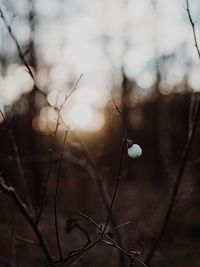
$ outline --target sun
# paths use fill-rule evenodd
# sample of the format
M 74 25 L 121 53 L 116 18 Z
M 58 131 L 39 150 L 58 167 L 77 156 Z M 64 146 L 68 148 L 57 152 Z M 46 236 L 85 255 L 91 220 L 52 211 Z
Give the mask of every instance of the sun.
M 86 128 L 91 126 L 93 119 L 93 115 L 92 110 L 89 106 L 85 105 L 77 104 L 70 110 L 69 118 L 71 127 L 80 128 Z
M 70 127 L 71 129 L 76 130 L 83 132 L 94 132 L 98 131 L 102 129 L 105 123 L 105 118 L 103 112 L 89 105 L 76 103 L 69 109 L 64 109 L 62 112 L 62 119 L 65 124 L 66 125 Z

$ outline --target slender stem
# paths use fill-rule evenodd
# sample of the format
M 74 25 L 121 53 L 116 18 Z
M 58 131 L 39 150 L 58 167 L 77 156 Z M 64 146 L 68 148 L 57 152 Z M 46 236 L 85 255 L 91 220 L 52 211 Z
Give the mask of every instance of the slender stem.
M 61 153 L 60 156 L 58 168 L 58 170 L 56 182 L 56 188 L 54 198 L 54 216 L 55 228 L 57 244 L 58 249 L 61 261 L 63 258 L 62 250 L 61 246 L 59 234 L 58 225 L 57 210 L 57 206 L 58 202 L 57 200 L 59 189 L 60 179 L 61 171 L 63 160 L 63 153 Z M 63 147 L 65 146 L 67 135 L 67 133 L 69 132 L 65 131 L 65 134 L 63 142 Z
M 35 81 L 35 76 L 33 71 L 29 65 L 25 58 L 25 54 L 23 53 L 19 43 L 17 39 L 12 30 L 11 25 L 10 26 L 1 8 L 0 9 L 0 15 L 4 23 L 6 28 L 7 28 L 9 34 L 16 46 L 17 47 L 18 55 L 20 59 L 25 66 L 27 70 L 27 71 L 32 79 L 34 83 L 34 89 L 38 91 L 41 94 L 46 96 L 44 92 L 39 88 L 36 86 Z
M 36 243 L 36 241 L 28 239 L 17 234 L 15 234 L 15 239 L 20 240 L 18 241 L 22 241 L 28 244 L 33 245 L 38 245 L 38 243 Z M 8 233 L 11 237 L 12 236 L 12 232 L 11 230 L 7 228 L 2 225 L 0 225 L 0 230 L 1 230 Z
M 63 256 L 60 242 L 58 226 L 57 209 L 57 200 L 59 189 L 60 178 L 62 163 L 63 159 L 63 155 L 61 152 L 60 157 L 60 159 L 58 168 L 58 172 L 56 182 L 56 188 L 54 198 L 54 219 L 55 227 L 56 237 L 57 245 L 61 261 L 63 258 Z
M 114 105 L 122 120 L 125 126 L 125 134 L 123 140 L 122 148 L 121 149 L 119 165 L 117 179 L 115 187 L 111 201 L 109 208 L 107 217 L 106 222 L 104 228 L 104 230 L 105 232 L 108 225 L 112 211 L 113 207 L 117 194 L 119 186 L 119 182 L 121 177 L 121 172 L 123 164 L 123 158 L 126 145 L 128 133 L 128 126 L 124 117 L 120 110 L 116 104 L 115 101 L 111 100 L 110 103 L 111 101 Z
M 2 110 L 0 108 L 0 113 L 3 119 L 4 121 L 5 119 L 5 117 Z
M 66 256 L 62 258 L 64 259 L 60 260 L 61 259 L 53 261 L 52 261 L 46 264 L 45 266 L 50 266 L 53 262 L 53 264 L 57 264 L 63 262 L 67 262 L 68 260 L 77 256 L 80 256 L 81 255 L 95 246 L 100 242 L 101 237 L 100 235 L 97 239 L 92 242 L 86 247 L 82 249 L 77 251 L 75 250 L 76 251 L 72 251 Z
M 49 154 L 50 154 L 48 165 L 48 169 L 46 181 L 44 183 L 42 189 L 43 187 L 42 194 L 42 199 L 39 210 L 37 215 L 36 222 L 37 223 L 39 223 L 40 219 L 44 209 L 45 202 L 47 190 L 48 182 L 50 178 L 52 169 L 53 161 L 53 152 L 50 148 L 49 150 Z
M 23 189 L 24 187 L 26 201 L 32 213 L 33 215 L 34 213 L 34 212 L 33 208 L 29 194 L 29 191 L 27 182 L 27 178 L 25 176 L 21 160 L 20 156 L 19 151 L 15 137 L 12 130 L 10 130 L 8 131 L 9 135 L 13 148 L 16 160 L 17 165 L 21 178 L 23 185 Z
M 119 245 L 111 238 L 109 236 L 103 229 L 102 231 L 102 227 L 99 226 L 92 218 L 85 214 L 81 212 L 79 212 L 80 215 L 89 221 L 96 226 L 96 227 L 101 234 L 101 238 L 100 241 L 105 243 L 106 244 L 111 246 L 114 247 L 120 251 L 125 255 L 131 259 L 135 259 L 137 261 L 142 265 L 146 267 L 148 266 L 143 262 L 136 258 L 133 254 L 129 252 L 124 249 Z M 143 250 L 142 248 L 142 252 L 136 253 L 135 251 L 135 254 L 140 255 L 142 254 Z M 102 238 L 104 237 L 110 242 L 108 242 Z
M 26 67 L 28 71 L 28 72 L 34 81 L 34 75 L 31 69 L 25 59 L 20 46 L 14 34 L 13 34 L 11 26 L 9 25 L 6 19 L 2 10 L 0 8 L 0 15 L 9 33 L 9 34 L 13 40 L 17 48 L 19 56 L 23 63 Z
M 43 184 L 42 196 L 42 200 L 40 206 L 36 220 L 36 223 L 39 223 L 39 221 L 43 212 L 44 208 L 45 202 L 47 191 L 48 185 L 51 175 L 53 164 L 53 154 L 56 142 L 56 140 L 58 129 L 60 122 L 60 113 L 58 113 L 58 117 L 57 118 L 55 130 L 53 134 L 52 145 L 49 151 L 50 156 L 48 166 L 47 177 Z
M 82 78 L 83 76 L 83 72 L 75 83 L 72 89 L 68 95 L 66 94 L 65 98 L 63 102 L 58 110 L 59 110 L 59 113 L 63 108 L 63 107 L 65 104 L 67 100 L 68 99 L 69 99 L 72 94 L 76 91 L 77 87 L 77 86 Z
M 186 8 L 189 20 L 192 27 L 194 41 L 196 49 L 196 50 L 198 54 L 199 60 L 200 58 L 200 50 L 198 44 L 196 32 L 195 24 L 192 18 L 190 10 L 189 2 L 190 1 L 186 0 Z
M 105 225 L 104 228 L 104 230 L 105 232 L 108 225 L 112 211 L 113 206 L 116 198 L 119 186 L 119 184 L 121 177 L 121 171 L 123 163 L 123 157 L 126 145 L 126 136 L 123 141 L 123 143 L 120 155 L 120 161 L 119 166 L 117 179 L 115 187 L 112 198 L 108 212 L 108 213 Z

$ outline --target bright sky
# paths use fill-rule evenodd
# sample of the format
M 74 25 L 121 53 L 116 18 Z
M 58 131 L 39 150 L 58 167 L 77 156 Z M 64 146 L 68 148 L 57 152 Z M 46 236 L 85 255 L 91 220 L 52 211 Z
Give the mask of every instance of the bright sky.
M 84 72 L 84 76 L 80 83 L 80 88 L 83 88 L 84 93 L 79 93 L 73 98 L 72 117 L 84 110 L 88 113 L 91 108 L 98 114 L 109 99 L 109 94 L 105 92 L 114 85 L 121 83 L 121 67 L 123 66 L 128 77 L 136 80 L 141 90 L 146 90 L 152 86 L 155 80 L 155 59 L 164 56 L 166 60 L 162 63 L 163 79 L 164 84 L 170 86 L 177 84 L 182 80 L 185 74 L 189 73 L 189 82 L 194 90 L 200 90 L 200 82 L 199 75 L 200 67 L 194 44 L 191 26 L 188 20 L 184 0 L 139 0 L 87 0 L 83 1 L 79 0 L 34 0 L 37 19 L 35 38 L 37 49 L 38 70 L 37 81 L 41 88 L 48 88 L 49 92 L 62 90 L 66 91 L 66 87 Z M 13 30 L 22 47 L 29 40 L 30 32 L 27 21 L 28 0 L 20 0 L 20 4 L 15 0 L 0 0 L 0 5 L 10 22 L 12 18 L 11 14 L 17 14 L 12 24 Z M 1 77 L 0 92 L 0 105 L 3 106 L 19 98 L 23 85 L 19 84 L 13 96 L 9 95 L 12 87 L 8 81 L 18 69 L 9 67 L 5 77 Z M 15 47 L 9 37 L 1 20 L 0 25 L 1 32 L 0 39 L 0 53 L 12 57 L 15 51 Z M 197 33 L 200 37 L 199 23 L 200 7 L 198 0 L 190 0 L 192 17 L 196 23 Z M 30 84 L 27 84 L 27 91 L 30 90 Z M 78 103 L 80 108 L 74 108 Z M 27 75 L 25 70 L 23 77 Z M 6 84 L 10 86 L 8 90 Z M 48 71 L 44 67 L 48 67 Z M 9 70 L 13 69 L 13 73 Z

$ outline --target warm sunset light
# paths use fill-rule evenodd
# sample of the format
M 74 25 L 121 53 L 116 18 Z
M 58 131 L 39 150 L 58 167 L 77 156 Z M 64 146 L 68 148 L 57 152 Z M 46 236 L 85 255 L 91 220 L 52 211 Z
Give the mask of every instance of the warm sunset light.
M 105 121 L 105 119 L 103 113 L 92 107 L 88 105 L 82 104 L 75 104 L 72 108 L 68 109 L 64 109 L 62 112 L 62 121 L 64 122 L 65 126 L 69 127 L 73 130 L 76 130 L 86 132 L 93 132 L 101 130 L 104 125 Z
M 71 109 L 70 114 L 70 118 L 72 125 L 77 126 L 82 128 L 83 127 L 88 127 L 92 122 L 93 117 L 92 112 L 92 111 L 88 106 L 84 105 L 79 105 L 77 104 Z
M 104 88 L 100 88 L 93 86 L 89 87 L 80 87 L 75 93 L 73 98 L 76 103 L 90 105 L 95 105 L 95 107 L 104 107 L 109 100 L 109 90 L 107 90 Z
M 103 127 L 104 123 L 104 117 L 101 113 L 96 110 L 93 109 L 89 106 L 87 105 L 77 104 L 70 110 L 69 117 L 69 123 L 71 128 L 78 129 L 81 131 L 86 131 L 88 132 L 93 131 L 97 131 L 101 129 Z

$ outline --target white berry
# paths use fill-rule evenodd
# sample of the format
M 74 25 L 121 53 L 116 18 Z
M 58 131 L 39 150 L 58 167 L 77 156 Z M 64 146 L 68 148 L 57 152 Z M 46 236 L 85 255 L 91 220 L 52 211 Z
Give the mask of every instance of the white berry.
M 133 144 L 129 149 L 128 147 L 128 155 L 132 158 L 138 158 L 142 155 L 142 151 L 141 147 L 137 144 Z

